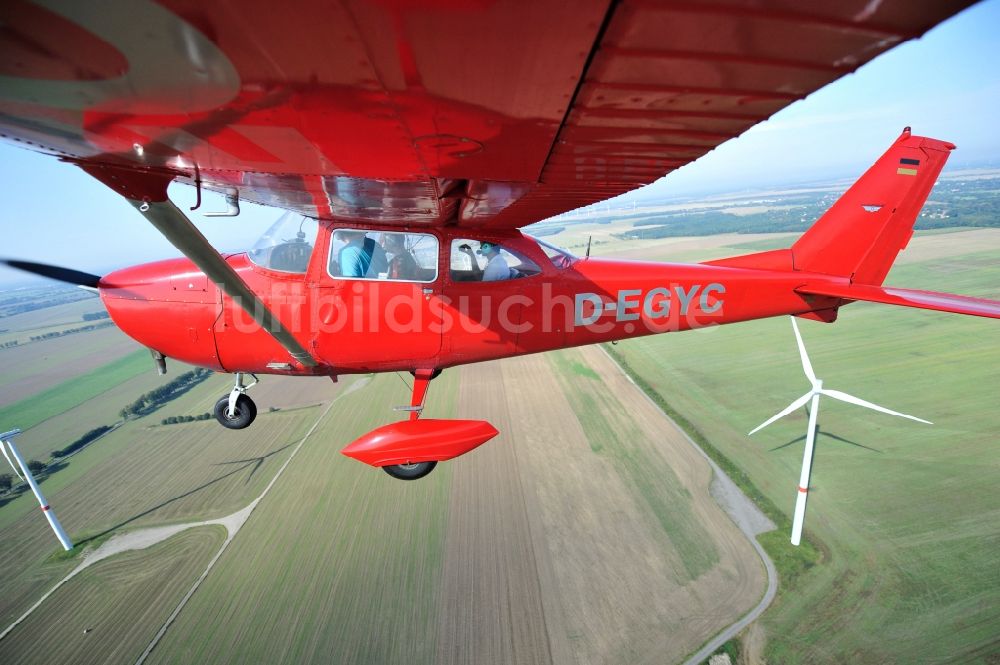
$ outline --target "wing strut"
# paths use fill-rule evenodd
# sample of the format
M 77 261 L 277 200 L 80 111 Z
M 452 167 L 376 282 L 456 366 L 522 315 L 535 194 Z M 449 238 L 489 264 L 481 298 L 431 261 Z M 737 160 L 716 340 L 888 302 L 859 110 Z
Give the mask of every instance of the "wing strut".
M 307 351 L 214 248 L 183 212 L 167 198 L 167 186 L 174 177 L 172 173 L 142 171 L 105 164 L 89 162 L 77 162 L 81 168 L 124 197 L 170 242 L 189 259 L 288 351 L 292 358 L 305 367 L 313 367 L 318 364 Z

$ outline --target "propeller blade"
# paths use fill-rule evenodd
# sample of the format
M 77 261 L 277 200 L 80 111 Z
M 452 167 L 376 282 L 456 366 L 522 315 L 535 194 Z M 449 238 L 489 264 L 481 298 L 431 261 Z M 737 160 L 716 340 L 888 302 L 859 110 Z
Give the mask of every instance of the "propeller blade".
M 803 369 L 805 374 L 811 383 L 815 384 L 817 379 L 806 351 L 803 340 L 800 334 L 795 317 L 790 317 L 797 343 Z
M 793 402 L 789 406 L 754 429 L 748 435 L 752 435 L 777 420 L 791 413 L 806 404 L 814 395 L 814 391 L 810 391 Z
M 927 424 L 933 424 L 932 422 L 921 418 L 895 411 L 889 409 L 861 399 L 840 391 L 835 390 L 821 389 L 820 393 L 827 396 L 855 405 L 864 407 L 890 415 L 901 417 Z
M 0 263 L 12 268 L 33 274 L 91 289 L 96 289 L 101 278 L 96 275 L 62 267 L 11 259 L 1 259 Z

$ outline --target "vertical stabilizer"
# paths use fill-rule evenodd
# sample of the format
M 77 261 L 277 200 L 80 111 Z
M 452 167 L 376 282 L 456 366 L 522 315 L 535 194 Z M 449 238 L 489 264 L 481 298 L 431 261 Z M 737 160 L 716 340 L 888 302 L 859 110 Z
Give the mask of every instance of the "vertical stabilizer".
M 882 284 L 894 260 L 910 239 L 915 221 L 954 145 L 944 141 L 912 135 L 907 127 L 902 134 L 873 166 L 793 245 L 791 252 L 795 269 L 851 278 L 852 283 L 876 285 Z

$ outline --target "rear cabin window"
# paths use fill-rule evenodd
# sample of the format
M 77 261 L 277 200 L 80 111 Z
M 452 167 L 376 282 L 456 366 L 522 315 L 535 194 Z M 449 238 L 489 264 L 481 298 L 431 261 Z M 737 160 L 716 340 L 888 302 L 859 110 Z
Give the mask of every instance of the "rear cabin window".
M 331 242 L 328 269 L 330 276 L 337 278 L 393 281 L 432 282 L 437 278 L 438 266 L 438 242 L 435 236 L 428 234 L 381 231 L 368 231 L 361 229 L 339 229 L 334 231 Z

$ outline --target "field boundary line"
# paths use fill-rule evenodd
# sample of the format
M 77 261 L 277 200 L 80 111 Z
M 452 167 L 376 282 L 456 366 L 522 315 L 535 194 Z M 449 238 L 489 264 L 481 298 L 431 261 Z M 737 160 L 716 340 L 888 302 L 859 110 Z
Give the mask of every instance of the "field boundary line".
M 684 665 L 698 665 L 706 660 L 721 646 L 755 620 L 767 609 L 776 595 L 778 578 L 776 569 L 773 562 L 755 536 L 762 532 L 736 511 L 735 507 L 723 501 L 713 492 L 709 492 L 715 501 L 746 537 L 760 558 L 765 568 L 767 576 L 767 588 L 761 600 L 757 605 L 735 622 L 718 633 L 689 658 L 684 661 Z M 665 417 L 673 426 L 709 464 L 713 471 L 715 480 L 730 485 L 726 493 L 730 496 L 737 495 L 755 511 L 763 513 L 742 491 L 713 459 L 680 427 L 632 377 L 617 360 L 603 345 L 598 345 L 600 349 L 655 409 Z
M 258 504 L 267 494 L 303 446 L 339 399 L 353 392 L 367 384 L 368 380 L 363 378 L 353 384 L 343 392 L 335 397 L 303 437 L 292 453 L 259 496 L 242 510 L 230 517 L 242 516 L 234 528 L 226 525 L 229 535 L 219 550 L 199 577 L 181 600 L 135 663 L 135 665 L 141 665 L 155 648 L 187 603 L 210 573 L 214 566 L 221 557 L 252 513 Z
M 258 497 L 243 508 L 230 515 L 210 520 L 158 527 L 149 527 L 124 534 L 120 534 L 97 549 L 84 555 L 83 561 L 45 593 L 18 618 L 5 628 L 0 634 L 1 641 L 46 601 L 52 595 L 65 584 L 88 567 L 114 555 L 127 551 L 146 549 L 186 530 L 203 526 L 220 525 L 226 528 L 228 536 L 205 570 L 164 625 L 137 663 L 141 663 L 148 655 L 155 643 L 165 632 L 180 610 L 201 583 L 258 504 L 268 492 L 335 403 L 341 398 L 364 386 L 369 381 L 365 377 L 353 384 L 329 403 L 310 429 L 300 440 L 295 449 Z

